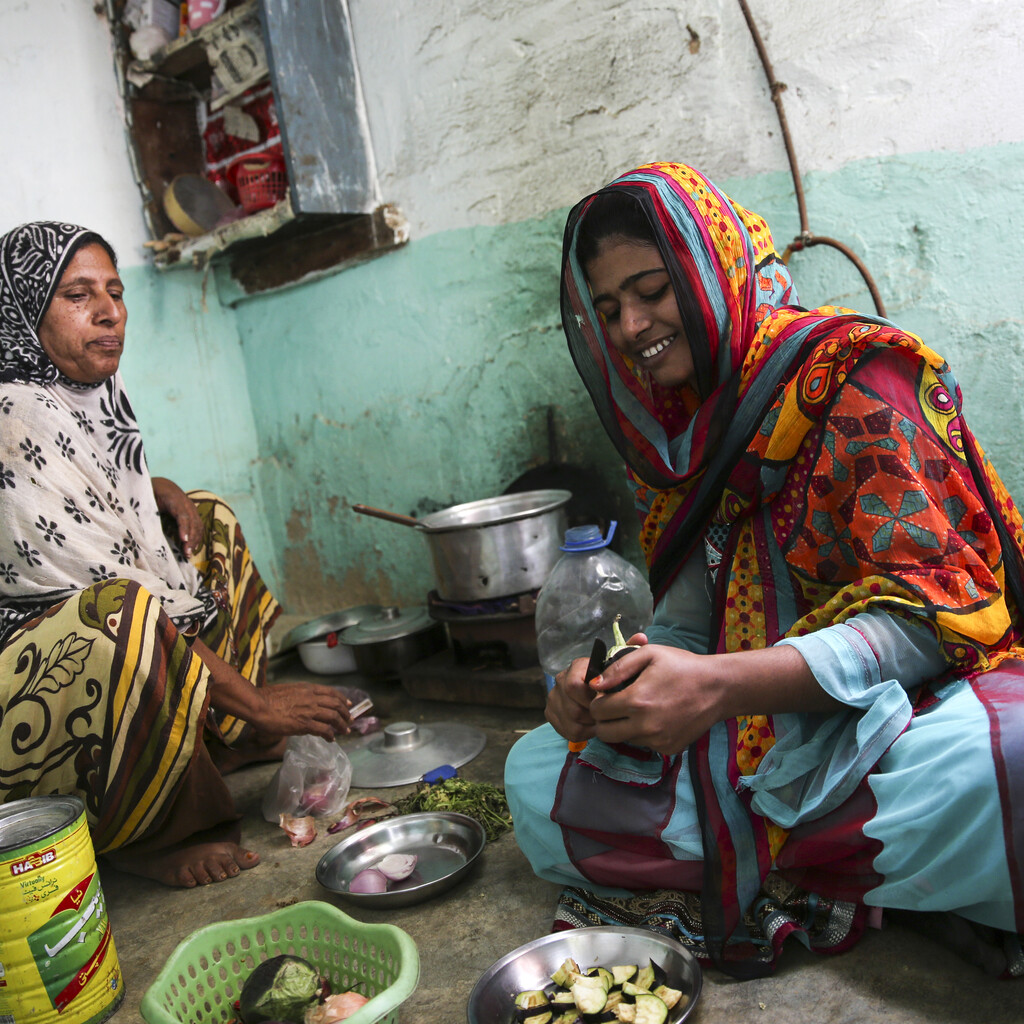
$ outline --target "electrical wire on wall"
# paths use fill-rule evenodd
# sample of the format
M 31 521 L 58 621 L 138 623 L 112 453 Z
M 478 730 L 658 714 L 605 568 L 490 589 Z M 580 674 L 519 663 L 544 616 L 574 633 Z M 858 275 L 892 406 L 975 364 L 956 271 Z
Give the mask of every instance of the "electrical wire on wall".
M 800 219 L 800 233 L 787 247 L 782 256 L 783 262 L 788 264 L 791 253 L 816 245 L 827 245 L 836 249 L 844 255 L 856 266 L 869 290 L 878 315 L 882 317 L 886 316 L 885 308 L 873 278 L 861 260 L 847 245 L 833 238 L 814 234 L 810 231 L 804 194 L 796 156 L 789 130 L 781 95 L 787 86 L 777 81 L 765 47 L 746 0 L 738 0 L 758 53 L 768 81 L 771 97 L 776 108 L 794 184 Z

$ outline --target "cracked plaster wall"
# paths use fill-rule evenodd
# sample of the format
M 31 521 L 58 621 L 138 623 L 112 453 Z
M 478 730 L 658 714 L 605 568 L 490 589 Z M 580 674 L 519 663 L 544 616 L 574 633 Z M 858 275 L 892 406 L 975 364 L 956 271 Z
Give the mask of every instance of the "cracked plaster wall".
M 622 474 L 579 385 L 558 326 L 557 269 L 565 208 L 625 168 L 653 158 L 686 159 L 715 177 L 740 200 L 767 216 L 782 246 L 800 229 L 785 152 L 760 63 L 737 3 L 509 2 L 349 0 L 383 195 L 410 219 L 413 240 L 403 251 L 290 293 L 242 303 L 237 312 L 260 437 L 262 491 L 286 579 L 302 581 L 293 596 L 314 608 L 370 600 L 421 602 L 433 581 L 424 540 L 413 531 L 351 513 L 356 501 L 415 515 L 500 492 L 517 474 L 546 458 L 545 409 L 555 407 L 561 457 L 594 467 L 625 510 Z M 851 244 L 877 279 L 892 317 L 923 335 L 960 367 L 975 428 L 1012 486 L 1024 492 L 1024 470 L 1009 423 L 1021 423 L 1019 361 L 1001 354 L 1018 349 L 1022 307 L 1012 266 L 991 268 L 990 252 L 1011 249 L 1010 220 L 989 211 L 1022 209 L 1024 180 L 1019 169 L 1024 122 L 1010 101 L 1019 71 L 1020 34 L 1006 5 L 867 1 L 854 11 L 798 0 L 769 6 L 750 2 L 775 66 L 805 181 L 811 228 Z M 820 246 L 793 259 L 804 302 L 872 306 L 853 264 Z M 289 369 L 269 372 L 284 347 Z
M 621 471 L 577 382 L 558 327 L 557 269 L 565 208 L 618 172 L 649 159 L 687 159 L 768 219 L 783 246 L 799 226 L 778 122 L 749 33 L 735 0 L 488 0 L 348 0 L 383 196 L 408 216 L 413 240 L 403 250 L 300 288 L 226 308 L 218 302 L 215 276 L 156 273 L 145 264 L 142 222 L 123 143 L 121 115 L 103 20 L 81 0 L 11 1 L 0 10 L 0 95 L 6 98 L 10 185 L 0 197 L 2 227 L 38 216 L 59 216 L 98 227 L 119 247 L 131 313 L 124 369 L 154 471 L 223 492 L 238 506 L 258 560 L 294 612 L 371 599 L 419 602 L 432 581 L 424 543 L 413 531 L 352 514 L 349 503 L 363 502 L 414 514 L 493 493 L 548 455 L 546 414 L 554 406 L 560 456 L 593 467 L 623 504 Z M 780 82 L 804 179 L 811 229 L 849 243 L 874 274 L 892 316 L 947 356 L 961 379 L 974 428 L 1014 492 L 1024 495 L 1024 463 L 1019 452 L 1022 301 L 1011 226 L 1024 222 L 1023 1 L 1019 0 L 865 0 L 854 7 L 804 0 L 750 1 Z M 868 308 L 871 302 L 851 263 L 821 247 L 793 258 L 804 304 L 832 301 Z

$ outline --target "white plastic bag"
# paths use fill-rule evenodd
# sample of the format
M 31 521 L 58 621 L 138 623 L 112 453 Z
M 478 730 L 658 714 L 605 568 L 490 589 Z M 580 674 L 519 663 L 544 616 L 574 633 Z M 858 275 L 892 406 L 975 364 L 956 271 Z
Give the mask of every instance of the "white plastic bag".
M 337 744 L 313 735 L 290 736 L 287 743 L 281 766 L 275 774 L 264 796 L 262 809 L 265 820 L 277 825 L 282 814 L 298 817 L 311 816 L 320 818 L 339 817 L 346 806 L 351 783 L 352 767 L 349 758 Z

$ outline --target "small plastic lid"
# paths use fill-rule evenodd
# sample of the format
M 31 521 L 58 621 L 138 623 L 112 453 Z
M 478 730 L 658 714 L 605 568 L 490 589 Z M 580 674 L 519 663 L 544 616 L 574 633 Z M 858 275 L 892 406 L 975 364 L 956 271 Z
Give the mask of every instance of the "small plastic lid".
M 566 532 L 564 542 L 559 548 L 564 552 L 574 552 L 594 550 L 606 547 L 610 542 L 617 526 L 617 521 L 612 520 L 607 535 L 603 537 L 599 526 L 593 524 L 568 528 Z

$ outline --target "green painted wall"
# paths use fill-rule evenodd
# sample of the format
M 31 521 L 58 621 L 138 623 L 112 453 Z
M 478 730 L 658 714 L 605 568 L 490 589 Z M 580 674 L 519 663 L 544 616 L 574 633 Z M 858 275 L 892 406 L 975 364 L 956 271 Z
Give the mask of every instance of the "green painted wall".
M 190 270 L 158 272 L 149 267 L 121 267 L 128 313 L 126 349 L 120 366 L 145 443 L 151 474 L 169 477 L 186 489 L 205 488 L 218 493 L 235 508 L 261 569 L 279 590 L 282 582 L 275 546 L 271 542 L 262 502 L 258 500 L 255 473 L 258 457 L 258 438 L 248 392 L 246 371 L 233 311 L 218 301 L 213 274 L 204 278 Z
M 591 418 L 589 405 L 566 354 L 558 318 L 557 272 L 562 214 L 508 227 L 436 234 L 389 255 L 308 286 L 237 306 L 260 444 L 260 484 L 275 547 L 283 553 L 286 580 L 303 582 L 291 601 L 313 608 L 376 601 L 422 603 L 434 583 L 426 543 L 416 531 L 352 513 L 351 504 L 362 503 L 417 516 L 449 505 L 499 494 L 524 471 L 548 459 L 547 407 L 555 406 L 559 459 L 599 467 L 619 481 L 610 446 Z
M 372 600 L 420 604 L 433 581 L 425 542 L 415 531 L 351 513 L 350 504 L 363 503 L 414 515 L 499 493 L 521 472 L 548 459 L 547 409 L 554 406 L 559 458 L 598 468 L 633 534 L 619 462 L 601 432 L 565 349 L 558 318 L 558 266 L 564 209 L 536 221 L 434 234 L 381 258 L 292 290 L 244 301 L 231 310 L 219 306 L 210 277 L 205 302 L 193 272 L 130 274 L 131 348 L 124 365 L 155 471 L 219 488 L 238 503 L 258 557 L 296 613 Z M 1024 309 L 1013 224 L 1024 223 L 1024 145 L 1006 145 L 983 150 L 863 161 L 804 179 L 810 228 L 850 245 L 875 277 L 892 319 L 921 335 L 950 361 L 964 388 L 968 418 L 1013 492 L 1024 497 L 1024 459 L 1021 455 Z M 837 252 L 818 246 L 791 259 L 804 306 L 834 302 L 872 311 L 870 298 L 856 269 Z M 780 248 L 797 233 L 799 218 L 788 174 L 720 183 L 736 200 L 767 216 Z M 636 558 L 632 537 L 625 553 Z

